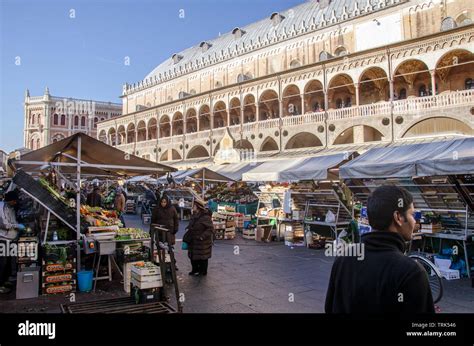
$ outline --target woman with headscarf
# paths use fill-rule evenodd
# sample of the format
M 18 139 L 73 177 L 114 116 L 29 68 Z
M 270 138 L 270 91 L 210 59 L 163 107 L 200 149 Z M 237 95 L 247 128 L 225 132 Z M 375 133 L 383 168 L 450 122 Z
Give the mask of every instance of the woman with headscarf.
M 204 201 L 199 200 L 195 200 L 193 207 L 193 215 L 187 228 L 187 231 L 183 237 L 183 242 L 188 243 L 188 256 L 191 260 L 192 270 L 189 275 L 199 276 L 200 275 L 204 276 L 207 275 L 208 263 L 208 259 L 212 257 L 212 248 L 214 237 L 214 228 L 211 216 L 211 214 Z

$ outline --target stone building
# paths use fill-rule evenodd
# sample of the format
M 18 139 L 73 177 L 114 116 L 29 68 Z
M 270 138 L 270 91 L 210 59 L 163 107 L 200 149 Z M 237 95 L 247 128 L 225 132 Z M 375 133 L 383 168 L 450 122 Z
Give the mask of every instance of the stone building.
M 33 150 L 37 149 L 67 137 L 78 132 L 83 132 L 93 137 L 96 137 L 97 125 L 99 121 L 109 120 L 122 114 L 122 106 L 118 103 L 104 102 L 51 96 L 47 87 L 43 96 L 30 96 L 29 91 L 26 89 L 24 104 L 24 147 Z
M 228 133 L 234 141 L 234 147 L 253 151 L 260 157 L 296 152 L 307 153 L 321 149 L 405 140 L 409 138 L 445 135 L 474 135 L 474 1 L 467 0 L 310 0 L 280 13 L 273 13 L 258 22 L 237 28 L 212 40 L 202 42 L 173 55 L 154 69 L 141 81 L 123 86 L 123 116 L 98 123 L 98 138 L 126 151 L 150 159 L 184 168 L 211 162 L 218 151 L 221 139 Z

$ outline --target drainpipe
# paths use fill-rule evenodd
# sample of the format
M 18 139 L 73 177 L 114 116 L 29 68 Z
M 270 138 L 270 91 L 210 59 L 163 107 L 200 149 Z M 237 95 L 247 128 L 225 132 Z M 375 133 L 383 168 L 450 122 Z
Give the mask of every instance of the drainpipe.
M 325 104 L 324 108 L 325 114 L 324 118 L 325 128 L 325 147 L 327 150 L 328 146 L 328 109 L 329 105 L 328 98 L 328 94 L 326 68 L 325 64 L 323 64 L 323 80 L 324 86 L 323 84 L 324 100 Z
M 390 119 L 391 133 L 391 141 L 393 144 L 394 140 L 394 105 L 393 101 L 394 97 L 394 85 L 392 68 L 392 64 L 390 50 L 388 47 L 387 52 L 387 56 L 389 76 L 388 75 L 390 86 L 390 113 L 391 121 Z

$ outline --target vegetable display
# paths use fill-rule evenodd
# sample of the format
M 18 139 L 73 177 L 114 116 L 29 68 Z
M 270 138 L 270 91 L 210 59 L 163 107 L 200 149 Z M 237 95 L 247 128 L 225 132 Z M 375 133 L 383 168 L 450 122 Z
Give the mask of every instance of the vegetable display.
M 81 214 L 87 223 L 91 226 L 98 227 L 118 225 L 121 225 L 121 223 L 116 212 L 103 209 L 99 207 L 92 207 L 85 205 L 81 205 L 80 212 L 81 210 Z
M 116 239 L 119 240 L 125 240 L 132 239 L 130 240 L 141 239 L 146 239 L 150 238 L 150 235 L 142 230 L 143 229 L 133 228 L 120 228 L 118 229 Z

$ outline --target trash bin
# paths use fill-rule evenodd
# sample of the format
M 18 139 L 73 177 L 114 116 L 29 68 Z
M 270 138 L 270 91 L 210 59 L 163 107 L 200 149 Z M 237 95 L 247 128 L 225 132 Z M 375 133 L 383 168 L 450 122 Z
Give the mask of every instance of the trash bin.
M 93 271 L 79 271 L 77 275 L 78 281 L 78 285 L 79 291 L 84 292 L 89 292 L 92 290 L 93 278 Z

